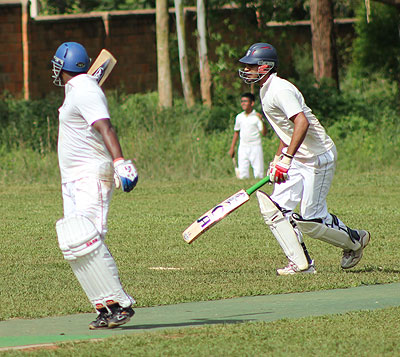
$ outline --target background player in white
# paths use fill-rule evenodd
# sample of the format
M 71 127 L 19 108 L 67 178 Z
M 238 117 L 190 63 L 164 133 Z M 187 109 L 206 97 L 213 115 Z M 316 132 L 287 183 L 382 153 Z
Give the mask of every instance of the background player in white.
M 89 329 L 112 328 L 128 322 L 134 313 L 132 305 L 136 301 L 125 292 L 121 285 L 116 264 L 105 243 L 105 239 L 109 206 L 114 186 L 114 176 L 118 186 L 122 187 L 123 191 L 128 192 L 134 188 L 138 179 L 136 169 L 131 162 L 124 159 L 118 138 L 111 124 L 106 97 L 94 77 L 86 74 L 89 68 L 90 60 L 84 47 L 77 42 L 66 42 L 59 46 L 52 60 L 54 85 L 65 86 L 65 99 L 59 110 L 59 125 L 58 148 L 59 165 L 61 174 L 64 218 L 57 222 L 56 227 L 60 249 L 71 267 L 87 296 L 98 313 L 97 318 L 89 324 Z
M 254 178 L 264 178 L 264 162 L 261 135 L 265 137 L 267 130 L 262 118 L 261 114 L 254 110 L 255 96 L 251 93 L 244 93 L 241 97 L 241 105 L 243 112 L 239 113 L 235 119 L 234 132 L 230 149 L 228 154 L 233 158 L 235 155 L 235 146 L 240 136 L 238 151 L 238 159 L 239 179 L 245 179 L 249 178 L 249 172 L 250 164 L 253 169 Z
M 367 231 L 350 229 L 336 216 L 328 212 L 326 199 L 333 178 L 337 156 L 335 145 L 305 102 L 302 94 L 293 84 L 277 76 L 278 58 L 275 48 L 267 43 L 256 43 L 249 48 L 244 57 L 239 60 L 245 67 L 239 70 L 239 76 L 247 83 L 259 82 L 260 86 L 260 96 L 264 113 L 281 141 L 275 156 L 268 170 L 271 180 L 275 183 L 273 192 L 270 197 L 261 191 L 257 192 L 261 212 L 265 221 L 280 244 L 289 260 L 288 266 L 277 270 L 278 275 L 286 275 L 304 272 L 315 272 L 312 263 L 301 248 L 302 233 L 344 249 L 340 267 L 346 269 L 354 267 L 362 258 L 363 250 L 370 241 L 370 235 Z M 292 212 L 300 202 L 300 215 Z

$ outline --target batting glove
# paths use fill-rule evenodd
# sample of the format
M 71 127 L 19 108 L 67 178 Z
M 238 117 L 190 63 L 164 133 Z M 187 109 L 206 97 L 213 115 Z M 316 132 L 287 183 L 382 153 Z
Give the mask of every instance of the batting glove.
M 280 159 L 275 165 L 270 175 L 270 181 L 279 184 L 286 181 L 288 178 L 288 173 L 292 160 L 292 156 L 287 154 L 283 154 Z
M 133 164 L 131 160 L 124 160 L 122 157 L 114 161 L 114 173 L 115 171 L 114 178 L 115 184 L 117 189 L 121 187 L 124 192 L 129 192 L 136 186 L 138 179 L 138 174 L 136 168 Z
M 275 155 L 274 159 L 271 163 L 270 161 L 269 167 L 266 172 L 266 176 L 270 176 L 271 177 L 273 169 L 274 169 L 275 165 L 279 162 L 280 158 L 280 156 L 276 155 Z

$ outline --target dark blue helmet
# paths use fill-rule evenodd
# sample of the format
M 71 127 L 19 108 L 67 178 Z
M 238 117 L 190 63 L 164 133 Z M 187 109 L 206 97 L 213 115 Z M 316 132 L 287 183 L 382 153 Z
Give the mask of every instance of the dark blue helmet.
M 240 63 L 251 65 L 258 65 L 258 72 L 254 73 L 255 72 L 251 73 L 242 69 L 239 70 L 239 76 L 247 83 L 252 83 L 256 82 L 260 80 L 273 69 L 276 69 L 278 66 L 278 57 L 276 49 L 271 45 L 267 43 L 256 43 L 251 46 L 247 51 L 244 57 L 239 60 Z M 256 73 L 257 77 L 254 76 Z
M 60 76 L 61 70 L 63 70 L 75 73 L 85 73 L 89 70 L 90 60 L 85 48 L 81 44 L 74 42 L 66 42 L 59 46 L 51 62 L 53 63 L 53 74 L 54 84 L 61 86 L 62 84 Z

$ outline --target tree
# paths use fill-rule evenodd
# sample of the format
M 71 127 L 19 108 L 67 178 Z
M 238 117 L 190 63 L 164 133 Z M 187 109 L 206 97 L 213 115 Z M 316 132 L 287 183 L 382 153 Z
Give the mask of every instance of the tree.
M 185 15 L 183 9 L 183 5 L 182 0 L 175 0 L 176 23 L 179 53 L 180 69 L 182 85 L 183 92 L 186 104 L 188 107 L 192 107 L 195 103 L 194 96 L 189 74 L 188 60 L 186 50 L 185 24 Z
M 310 13 L 312 37 L 313 65 L 315 79 L 319 82 L 324 78 L 328 78 L 333 80 L 337 88 L 339 88 L 339 83 L 337 63 L 333 15 L 333 6 L 331 0 L 310 0 Z
M 203 104 L 207 106 L 211 107 L 212 103 L 211 94 L 211 73 L 208 59 L 207 44 L 206 33 L 207 35 L 206 26 L 206 21 L 205 0 L 197 0 L 197 19 L 198 41 L 199 64 L 200 70 L 200 75 L 201 95 Z
M 361 6 L 357 14 L 356 32 L 357 36 L 354 42 L 353 53 L 353 69 L 361 76 L 369 76 L 376 72 L 380 72 L 391 81 L 395 81 L 398 86 L 400 96 L 400 39 L 399 35 L 400 25 L 400 11 L 393 11 L 393 7 L 382 3 L 382 1 L 375 1 L 371 6 L 370 22 L 366 21 L 366 9 Z
M 172 84 L 170 66 L 169 46 L 168 42 L 169 34 L 169 22 L 168 5 L 167 0 L 156 0 L 156 31 L 157 53 L 158 86 L 159 104 L 162 107 L 172 107 Z

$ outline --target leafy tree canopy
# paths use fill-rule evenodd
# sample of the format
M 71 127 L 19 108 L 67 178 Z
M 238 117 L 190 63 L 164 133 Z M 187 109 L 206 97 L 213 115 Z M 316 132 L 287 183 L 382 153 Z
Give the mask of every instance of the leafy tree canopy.
M 309 19 L 309 0 L 265 0 L 261 1 L 243 0 L 208 0 L 207 5 L 209 9 L 214 9 L 226 5 L 230 5 L 256 9 L 260 14 L 261 18 L 268 20 L 281 21 Z M 41 15 L 71 13 L 82 13 L 94 11 L 129 10 L 155 8 L 156 0 L 39 0 Z M 334 2 L 335 17 L 353 17 L 356 6 L 362 0 L 338 0 Z M 196 6 L 196 0 L 183 0 L 184 6 Z M 174 7 L 174 0 L 168 0 L 170 7 Z

